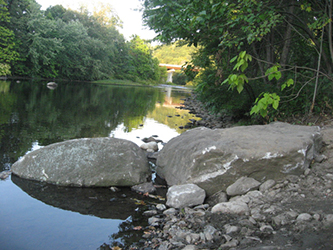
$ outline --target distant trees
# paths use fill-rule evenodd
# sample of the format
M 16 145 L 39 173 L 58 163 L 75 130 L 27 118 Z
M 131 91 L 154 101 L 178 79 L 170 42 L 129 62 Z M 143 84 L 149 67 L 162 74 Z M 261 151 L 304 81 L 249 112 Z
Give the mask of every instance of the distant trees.
M 17 59 L 17 53 L 14 49 L 15 45 L 14 38 L 14 33 L 9 27 L 8 29 L 8 24 L 10 21 L 9 13 L 4 1 L 5 0 L 0 0 L 0 76 L 3 76 L 8 75 L 11 73 L 10 68 L 10 63 L 16 61 Z
M 0 57 L 0 63 L 5 62 L 10 65 L 12 75 L 46 78 L 53 78 L 77 80 L 95 80 L 111 78 L 127 78 L 147 80 L 159 80 L 155 73 L 159 63 L 153 59 L 149 46 L 142 41 L 141 49 L 146 46 L 145 56 L 147 60 L 138 62 L 134 61 L 142 58 L 137 56 L 140 49 L 134 46 L 132 42 L 126 42 L 122 34 L 116 28 L 121 26 L 121 21 L 110 5 L 98 5 L 91 14 L 84 6 L 78 11 L 67 9 L 59 5 L 49 7 L 46 11 L 40 10 L 40 5 L 33 0 L 9 0 L 5 3 L 0 5 L 1 9 L 0 16 L 8 16 L 8 18 L 1 18 L 1 27 L 7 29 L 7 59 L 1 59 L 5 56 Z M 140 68 L 145 68 L 145 73 L 141 72 Z M 1 34 L 5 34 L 4 30 L 0 29 Z M 5 40 L 5 35 L 0 37 Z M 1 49 L 6 47 L 2 44 Z M 14 41 L 15 36 L 15 43 L 9 41 Z
M 191 46 L 183 45 L 180 41 L 167 45 L 166 44 L 155 47 L 154 50 L 153 55 L 159 59 L 160 63 L 170 64 L 181 65 L 182 65 L 186 63 L 186 62 L 190 62 L 192 59 L 191 55 L 198 49 L 193 46 Z

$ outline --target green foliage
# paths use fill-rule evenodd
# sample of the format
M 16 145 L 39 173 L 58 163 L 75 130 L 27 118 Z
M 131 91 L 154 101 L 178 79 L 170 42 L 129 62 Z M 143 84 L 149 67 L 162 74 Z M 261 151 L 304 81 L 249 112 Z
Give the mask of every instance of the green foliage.
M 146 43 L 138 36 L 134 36 L 129 43 L 130 50 L 131 62 L 132 67 L 130 73 L 134 79 L 136 78 L 143 79 L 147 79 L 159 80 L 160 78 L 159 61 L 152 56 L 152 51 Z
M 10 67 L 10 65 L 5 63 L 0 63 L 0 76 L 6 76 L 11 74 Z
M 10 65 L 7 64 L 17 60 L 18 54 L 14 49 L 15 45 L 14 38 L 14 33 L 11 29 L 7 27 L 10 20 L 8 8 L 6 6 L 4 0 L 0 0 L 0 76 L 8 75 L 11 73 L 10 69 Z
M 180 40 L 201 48 L 192 58 L 193 65 L 198 66 L 203 70 L 196 79 L 199 83 L 197 87 L 199 93 L 207 102 L 212 103 L 208 98 L 213 90 L 218 92 L 217 96 L 224 100 L 233 91 L 227 91 L 219 85 L 229 83 L 230 90 L 235 90 L 242 95 L 245 90 L 247 97 L 249 110 L 244 110 L 244 115 L 249 113 L 254 103 L 263 110 L 260 114 L 265 114 L 265 109 L 271 107 L 276 114 L 293 114 L 292 110 L 298 110 L 302 106 L 302 112 L 306 112 L 306 108 L 314 95 L 328 97 L 330 92 L 320 92 L 323 88 L 314 93 L 314 81 L 315 77 L 329 85 L 332 80 L 333 68 L 332 14 L 327 1 L 294 1 L 285 0 L 277 2 L 267 1 L 240 1 L 212 0 L 208 1 L 198 0 L 189 1 L 145 0 L 143 4 L 143 11 L 144 22 L 158 34 L 157 38 L 163 42 L 168 43 Z M 215 93 L 213 99 L 215 109 L 224 109 L 226 105 L 215 97 Z M 283 112 L 278 113 L 273 107 L 279 107 Z M 253 60 L 244 57 L 251 54 Z M 241 98 L 232 97 L 240 101 L 235 103 L 241 103 Z M 297 102 L 303 105 L 293 105 Z M 320 102 L 317 97 L 318 107 Z M 260 103 L 260 98 L 264 98 Z M 289 106 L 290 110 L 286 112 Z
M 250 115 L 255 114 L 259 114 L 263 117 L 266 117 L 267 115 L 269 106 L 272 105 L 272 106 L 275 110 L 278 108 L 280 100 L 280 97 L 275 93 L 263 93 L 263 97 L 262 98 L 258 97 L 255 102 L 257 104 L 251 109 L 250 114 Z
M 158 67 L 158 62 L 152 58 L 150 48 L 148 52 L 136 47 L 130 42 L 126 42 L 123 36 L 116 29 L 121 26 L 121 21 L 109 4 L 99 4 L 91 14 L 84 6 L 78 11 L 67 9 L 60 5 L 50 7 L 45 11 L 40 10 L 40 5 L 34 0 L 11 0 L 8 4 L 9 20 L 4 12 L 5 8 L 0 3 L 0 21 L 6 24 L 0 27 L 0 63 L 4 62 L 11 65 L 12 76 L 26 76 L 38 78 L 81 80 L 92 80 L 116 78 L 155 81 L 159 80 L 160 73 L 162 73 Z M 10 43 L 15 33 L 16 43 Z M 8 44 L 2 46 L 1 39 Z M 9 31 L 5 35 L 4 27 Z
M 179 41 L 168 45 L 164 45 L 156 46 L 154 49 L 153 56 L 157 58 L 158 58 L 159 62 L 165 64 L 169 64 L 182 65 L 192 60 L 191 56 L 197 49 L 193 46 L 181 45 L 183 44 Z

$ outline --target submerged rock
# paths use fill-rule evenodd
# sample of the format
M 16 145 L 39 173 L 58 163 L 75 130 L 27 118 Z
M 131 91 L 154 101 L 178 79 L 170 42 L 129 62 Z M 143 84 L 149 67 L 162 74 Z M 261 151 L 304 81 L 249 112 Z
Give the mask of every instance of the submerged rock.
M 106 137 L 108 138 L 92 138 L 71 140 L 53 144 L 47 146 L 29 153 L 12 165 L 12 172 L 20 177 L 65 186 L 94 186 L 98 187 L 121 186 L 131 186 L 145 182 L 150 175 L 149 167 L 146 155 L 137 145 L 132 142 L 126 140 Z

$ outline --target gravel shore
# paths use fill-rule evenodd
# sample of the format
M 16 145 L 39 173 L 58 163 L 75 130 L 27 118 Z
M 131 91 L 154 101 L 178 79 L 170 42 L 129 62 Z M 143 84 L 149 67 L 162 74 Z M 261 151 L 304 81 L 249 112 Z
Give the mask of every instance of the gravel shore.
M 199 249 L 260 249 L 264 250 L 287 249 L 306 249 L 311 250 L 324 249 L 333 250 L 333 126 L 328 125 L 322 128 L 324 142 L 323 153 L 326 157 L 320 162 L 315 162 L 300 176 L 290 175 L 278 182 L 272 180 L 268 183 L 263 183 L 258 189 L 237 197 L 228 197 L 224 192 L 206 199 L 204 204 L 194 207 L 188 207 L 180 209 L 168 208 L 163 204 L 153 206 L 143 214 L 147 217 L 149 226 L 143 229 L 142 249 L 182 249 L 186 250 Z M 233 126 L 231 117 L 227 117 L 207 115 L 207 111 L 194 98 L 190 98 L 185 101 L 185 108 L 203 119 L 195 125 L 213 128 L 221 128 Z M 240 202 L 245 203 L 250 210 L 239 213 L 213 213 L 212 208 L 216 203 L 223 202 Z M 135 247 L 131 249 L 139 249 Z

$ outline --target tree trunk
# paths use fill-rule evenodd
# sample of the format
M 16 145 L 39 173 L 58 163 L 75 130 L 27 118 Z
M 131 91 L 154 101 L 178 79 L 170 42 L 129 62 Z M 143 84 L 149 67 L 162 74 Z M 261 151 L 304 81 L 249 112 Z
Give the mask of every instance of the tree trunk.
M 294 11 L 294 1 L 296 0 L 292 0 L 291 5 L 289 8 L 289 12 L 292 14 L 290 15 L 289 14 L 287 28 L 284 37 L 284 44 L 282 49 L 281 58 L 280 65 L 281 63 L 282 68 L 284 68 L 288 61 L 288 56 L 290 48 L 290 46 L 292 38 L 292 26 L 291 24 L 294 18 L 293 15 L 292 15 Z

